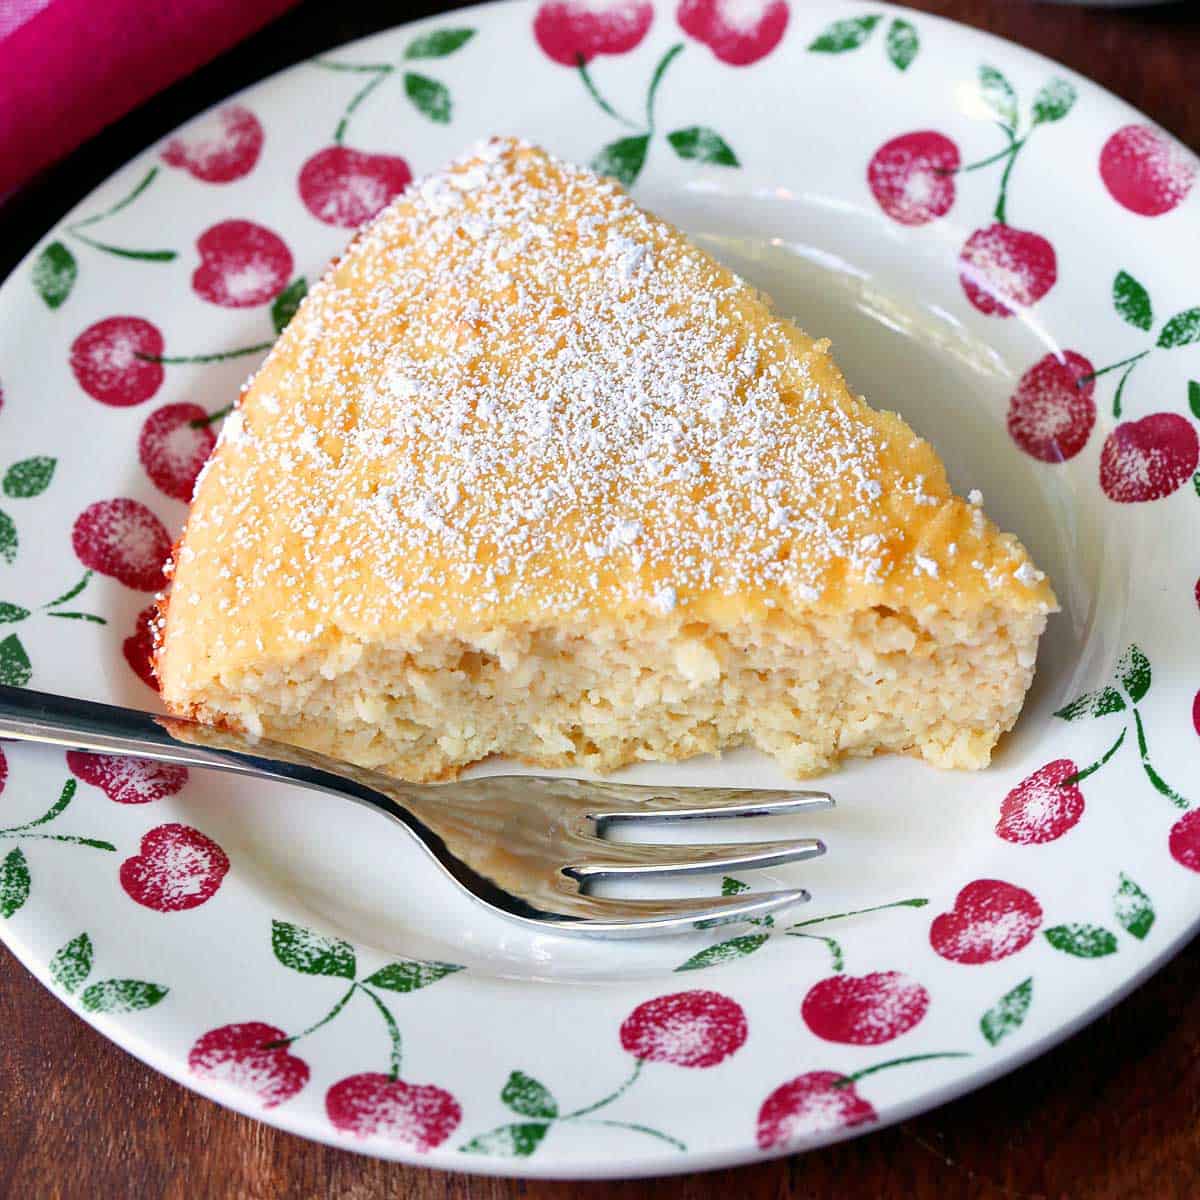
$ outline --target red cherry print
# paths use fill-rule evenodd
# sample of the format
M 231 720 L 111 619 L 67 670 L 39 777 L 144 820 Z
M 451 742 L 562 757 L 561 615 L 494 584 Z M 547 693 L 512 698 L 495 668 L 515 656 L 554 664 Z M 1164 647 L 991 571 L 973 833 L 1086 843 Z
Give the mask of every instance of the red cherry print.
M 373 218 L 396 196 L 403 192 L 413 178 L 406 160 L 397 156 L 364 153 L 335 144 L 319 151 L 304 163 L 298 179 L 298 188 L 302 201 L 313 216 L 327 224 L 345 228 L 354 228 Z
M 7 778 L 8 772 L 8 766 L 6 758 L 2 748 L 0 748 L 0 793 L 3 792 Z
M 428 1151 L 444 1142 L 461 1121 L 461 1109 L 457 1100 L 447 1091 L 432 1085 L 413 1085 L 380 1073 L 363 1073 L 345 1078 L 331 1086 L 326 1094 L 325 1105 L 328 1118 L 337 1129 L 365 1138 L 379 1136 L 421 1151 Z
M 625 1020 L 619 1030 L 622 1048 L 640 1059 L 698 1068 L 714 1066 L 739 1049 L 745 1041 L 748 1033 L 747 1021 L 740 1005 L 723 995 L 711 991 L 696 990 L 662 996 L 639 1005 Z
M 919 983 L 897 971 L 874 972 L 861 977 L 838 975 L 820 981 L 809 990 L 801 1005 L 801 1017 L 814 1034 L 828 1041 L 857 1045 L 877 1045 L 891 1040 L 910 1030 L 924 1018 L 930 1002 L 928 991 Z
M 286 1046 L 271 1048 L 272 1044 L 287 1038 L 283 1030 L 262 1022 L 246 1022 L 222 1026 L 203 1034 L 190 1049 L 187 1062 L 192 1073 L 203 1079 L 223 1084 L 256 1097 L 264 1108 L 272 1108 L 291 1098 L 307 1084 L 311 1071 L 304 1060 L 289 1053 Z
M 1000 223 L 975 231 L 967 240 L 960 255 L 960 280 L 968 299 L 974 307 L 984 314 L 1005 317 L 1013 316 L 1014 306 L 1022 307 L 1034 304 L 1050 290 L 1057 278 L 1057 259 L 1052 245 L 1040 235 Z
M 1188 194 L 1196 178 L 1198 167 L 1196 159 L 1164 133 L 1150 126 L 1131 124 L 1116 131 L 1106 142 L 1100 154 L 1099 167 L 1101 178 L 1114 199 L 1132 212 L 1145 216 L 1159 216 L 1175 208 Z
M 119 874 L 121 885 L 128 895 L 139 904 L 159 912 L 174 912 L 194 908 L 207 902 L 218 890 L 229 868 L 229 860 L 220 846 L 196 829 L 177 823 L 160 825 L 142 837 L 139 854 L 122 862 Z
M 163 355 L 164 343 L 161 332 L 149 321 L 133 316 L 115 316 L 96 322 L 81 333 L 72 344 L 69 361 L 72 371 L 83 390 L 98 402 L 117 407 L 132 406 L 143 402 L 154 395 L 163 382 L 165 372 L 162 363 L 145 359 Z
M 1023 451 L 1042 462 L 1059 463 L 1074 457 L 1086 444 L 1095 422 L 1093 366 L 1089 360 L 1069 349 L 1060 356 L 1049 353 L 1025 372 L 1011 398 L 1007 418 L 1007 426 L 1011 437 Z
M 101 788 L 111 801 L 122 804 L 144 804 L 178 793 L 188 781 L 188 770 L 183 767 L 139 758 L 69 751 L 66 756 L 68 768 L 78 778 L 89 784 Z
M 1063 782 L 1079 772 L 1076 765 L 1071 759 L 1058 759 L 1047 764 L 1030 775 L 1010 791 L 1003 800 L 996 828 L 997 835 L 1004 840 L 1019 845 L 1040 844 L 1056 840 L 1075 826 L 1083 815 L 1085 799 L 1078 785 L 1062 786 Z
M 1042 922 L 1042 909 L 1035 897 L 1026 890 L 1002 881 L 983 879 L 968 884 L 958 894 L 953 911 L 938 915 L 931 924 L 930 941 L 933 948 L 943 958 L 963 964 L 979 964 L 995 961 L 1017 952 L 1031 941 Z
M 757 1145 L 764 1150 L 782 1147 L 812 1136 L 830 1131 L 855 1127 L 876 1121 L 877 1115 L 872 1105 L 856 1093 L 854 1083 L 845 1083 L 845 1076 L 829 1071 L 817 1071 L 801 1075 L 775 1089 L 765 1100 L 759 1110 L 757 1126 Z
M 894 138 L 879 148 L 869 162 L 867 172 L 868 186 L 884 212 L 895 221 L 908 226 L 922 225 L 946 214 L 954 203 L 956 192 L 955 175 L 961 160 L 957 144 L 936 131 L 917 131 Z
M 1120 503 L 1144 502 L 1163 498 L 1182 486 L 1195 472 L 1200 456 L 1200 441 L 1191 423 L 1183 417 L 1173 413 L 1156 413 L 1134 422 L 1120 423 L 1108 436 L 1102 448 L 1100 462 L 1100 481 L 1102 489 L 1109 498 Z
M 146 506 L 135 500 L 119 498 L 93 503 L 77 518 L 72 531 L 72 542 L 76 555 L 86 567 L 114 578 L 126 586 L 145 591 L 157 591 L 164 582 L 162 567 L 170 552 L 171 542 L 164 526 Z
M 1197 734 L 1200 735 L 1200 690 L 1198 690 L 1194 699 L 1192 709 L 1192 714 L 1193 724 Z M 3 779 L 0 774 L 0 789 L 2 789 Z
M 1169 852 L 1176 861 L 1191 871 L 1200 872 L 1200 808 L 1187 813 L 1171 828 L 1169 836 Z
M 153 628 L 158 619 L 158 607 L 152 604 L 139 613 L 134 633 L 123 640 L 122 649 L 125 660 L 142 681 L 157 692 L 159 689 L 157 677 L 154 672 L 153 663 L 156 650 Z
M 247 220 L 228 220 L 213 226 L 200 236 L 196 244 L 201 260 L 192 277 L 192 287 L 199 296 L 208 302 L 225 307 L 247 307 L 269 302 L 286 286 L 292 274 L 293 258 L 286 244 L 271 230 Z
M 143 425 L 138 444 L 139 458 L 151 480 L 166 495 L 184 502 L 190 501 L 198 474 L 208 458 L 216 442 L 216 436 L 208 422 L 209 414 L 196 404 L 180 403 L 167 405 L 153 412 Z
M 649 29 L 653 15 L 653 5 L 647 0 L 544 0 L 534 18 L 534 35 L 540 47 L 555 62 L 571 67 L 590 62 L 598 54 L 616 55 L 630 51 L 638 45 Z
M 684 32 L 709 47 L 720 61 L 733 66 L 749 65 L 767 56 L 780 42 L 788 25 L 789 9 L 784 0 L 681 0 L 677 10 L 677 20 Z
M 185 169 L 197 179 L 211 183 L 227 183 L 245 176 L 257 163 L 264 141 L 263 128 L 254 113 L 240 105 L 234 104 L 202 118 L 171 139 L 162 151 L 162 158 L 168 165 Z

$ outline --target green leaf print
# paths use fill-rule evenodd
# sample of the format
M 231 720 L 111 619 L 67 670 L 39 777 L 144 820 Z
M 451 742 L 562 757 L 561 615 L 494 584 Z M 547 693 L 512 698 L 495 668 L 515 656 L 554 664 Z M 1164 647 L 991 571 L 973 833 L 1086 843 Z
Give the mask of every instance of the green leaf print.
M 979 68 L 979 82 L 982 97 L 1002 124 L 1014 132 L 1017 124 L 1017 100 L 1016 93 L 1007 79 L 1000 71 L 989 65 L 984 65 Z
M 13 634 L 0 641 L 0 684 L 21 687 L 27 685 L 33 675 L 30 661 L 20 640 Z
M 698 952 L 676 968 L 677 972 L 701 969 L 724 964 L 746 956 L 758 950 L 769 938 L 769 933 L 758 933 L 739 936 L 716 944 Z
M 1026 1018 L 1031 1004 L 1033 992 L 1033 981 L 1032 976 L 1016 986 L 999 999 L 982 1017 L 980 1023 L 981 1032 L 991 1046 L 995 1046 L 1005 1037 L 1020 1028 Z
M 9 565 L 15 561 L 18 545 L 18 538 L 15 526 L 10 517 L 0 509 L 0 559 Z
M 538 1080 L 518 1070 L 511 1073 L 500 1094 L 501 1101 L 513 1111 L 523 1116 L 548 1119 L 555 1119 L 559 1113 L 558 1104 L 551 1092 Z
M 735 153 L 720 135 L 710 128 L 699 126 L 692 126 L 669 133 L 666 138 L 679 158 L 686 160 L 693 160 L 716 165 L 736 167 L 740 165 Z
M 1167 321 L 1160 333 L 1157 343 L 1158 347 L 1167 349 L 1180 347 L 1200 341 L 1200 306 L 1181 312 Z
M 1083 958 L 1094 958 L 1106 956 L 1116 952 L 1118 948 L 1116 936 L 1104 927 L 1083 923 L 1070 923 L 1057 926 L 1045 931 L 1045 937 L 1054 948 L 1068 954 Z
M 815 52 L 837 54 L 856 49 L 866 41 L 881 19 L 877 14 L 862 17 L 838 20 L 826 27 L 808 46 L 808 51 Z
M 461 48 L 475 36 L 476 30 L 472 28 L 447 28 L 434 31 L 414 39 L 405 50 L 404 57 L 408 59 L 437 58 L 449 56 Z
M 1094 692 L 1085 693 L 1052 714 L 1067 721 L 1071 721 L 1085 717 L 1098 717 L 1125 710 L 1125 702 L 1116 688 L 1106 687 Z
M 307 292 L 306 280 L 302 275 L 288 285 L 275 299 L 271 307 L 271 318 L 276 333 L 280 334 L 291 320 Z
M 92 968 L 93 948 L 87 932 L 80 934 L 58 950 L 52 958 L 49 969 L 52 980 L 66 992 L 73 993 L 86 979 Z
M 337 977 L 353 979 L 356 973 L 356 959 L 353 947 L 344 940 L 326 936 L 287 922 L 274 920 L 272 924 L 272 949 L 279 962 L 292 969 L 305 974 Z
M 548 1131 L 548 1123 L 517 1123 L 505 1125 L 473 1138 L 460 1148 L 461 1152 L 501 1157 L 526 1157 L 532 1155 Z
M 1076 89 L 1068 81 L 1055 77 L 1037 91 L 1033 105 L 1033 120 L 1035 124 L 1049 123 L 1061 120 L 1069 113 L 1077 98 Z
M 593 160 L 591 166 L 597 173 L 613 177 L 626 187 L 632 186 L 640 173 L 644 164 L 650 139 L 648 134 L 643 134 L 619 139 L 605 146 Z
M 405 91 L 409 99 L 420 112 L 437 123 L 446 124 L 450 122 L 452 114 L 452 100 L 448 89 L 438 81 L 416 73 L 409 72 L 404 75 Z
M 886 47 L 888 58 L 896 68 L 902 71 L 906 70 L 917 57 L 919 50 L 919 39 L 916 29 L 910 22 L 899 18 L 892 21 L 887 34 Z
M 46 246 L 34 262 L 32 273 L 33 286 L 46 305 L 52 310 L 60 307 L 70 295 L 78 275 L 78 265 L 71 251 L 61 241 L 55 241 Z
M 1136 705 L 1148 692 L 1151 682 L 1151 668 L 1148 658 L 1136 645 L 1130 645 L 1117 663 L 1117 679 Z
M 30 895 L 31 879 L 26 859 L 21 849 L 17 847 L 8 853 L 0 863 L 0 917 L 9 918 L 23 906 Z
M 463 970 L 461 966 L 448 963 L 411 960 L 388 964 L 363 981 L 368 984 L 401 993 L 410 992 L 427 986 L 450 974 Z
M 0 602 L 0 624 L 19 622 L 27 618 L 30 614 L 29 610 L 17 605 L 7 602 Z
M 1141 941 L 1147 936 L 1155 920 L 1155 914 L 1151 900 L 1138 884 L 1122 872 L 1118 887 L 1114 897 L 1114 911 L 1119 924 L 1130 934 Z
M 83 1008 L 90 1012 L 101 1013 L 123 1013 L 149 1008 L 159 1003 L 167 994 L 169 989 L 154 983 L 128 979 L 111 979 L 91 984 L 82 992 L 81 1001 Z
M 1116 276 L 1113 285 L 1113 301 L 1115 309 L 1125 322 L 1143 331 L 1149 331 L 1153 323 L 1153 314 L 1150 296 L 1142 284 L 1122 269 Z
M 13 464 L 5 473 L 2 485 L 4 494 L 10 498 L 30 498 L 41 494 L 49 485 L 53 476 L 57 459 L 45 456 L 35 456 Z

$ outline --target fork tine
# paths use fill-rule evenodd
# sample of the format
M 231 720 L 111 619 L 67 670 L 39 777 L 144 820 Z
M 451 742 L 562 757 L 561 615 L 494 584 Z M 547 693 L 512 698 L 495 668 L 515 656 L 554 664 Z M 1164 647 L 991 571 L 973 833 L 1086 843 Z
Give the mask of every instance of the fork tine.
M 688 845 L 618 843 L 598 839 L 588 839 L 595 856 L 564 866 L 563 872 L 583 882 L 603 876 L 622 877 L 643 877 L 701 872 L 726 872 L 778 865 L 823 855 L 827 847 L 818 839 L 811 838 L 762 842 Z
M 610 809 L 600 806 L 590 815 L 600 830 L 611 823 L 658 820 L 685 820 L 707 818 L 738 818 L 787 814 L 833 808 L 836 803 L 827 792 L 803 790 L 791 791 L 764 789 L 701 788 L 659 789 L 645 788 L 645 798 L 637 797 L 637 808 Z
M 691 930 L 758 918 L 810 899 L 808 891 L 797 888 L 729 897 L 709 898 L 683 898 L 656 900 L 630 900 L 579 893 L 561 897 L 559 911 L 543 914 L 542 923 L 570 932 L 600 937 L 650 936 Z

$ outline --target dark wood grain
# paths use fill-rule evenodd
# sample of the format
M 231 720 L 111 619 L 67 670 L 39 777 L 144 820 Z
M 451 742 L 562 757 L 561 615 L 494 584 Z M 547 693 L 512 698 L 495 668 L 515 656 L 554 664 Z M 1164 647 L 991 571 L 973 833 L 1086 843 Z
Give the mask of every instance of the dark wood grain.
M 312 1144 L 221 1109 L 151 1071 L 99 1036 L 44 990 L 0 948 L 0 1197 L 315 1197 L 500 1200 L 581 1197 L 587 1200 L 684 1200 L 879 1197 L 912 1197 L 916 1200 L 1034 1198 L 1200 1197 L 1200 943 L 1195 944 L 1113 1012 L 1041 1060 L 950 1106 L 858 1141 L 807 1156 L 730 1171 L 650 1182 L 584 1185 L 491 1180 L 402 1168 Z M 917 0 L 914 7 L 967 22 L 1038 50 L 1098 80 L 1193 145 L 1200 148 L 1200 18 L 1193 3 L 1130 12 L 1094 11 L 1009 0 Z M 232 90 L 336 42 L 449 4 L 397 7 L 342 0 L 336 5 L 311 3 L 107 131 L 1 208 L 0 274 L 8 270 L 57 216 L 144 144 Z

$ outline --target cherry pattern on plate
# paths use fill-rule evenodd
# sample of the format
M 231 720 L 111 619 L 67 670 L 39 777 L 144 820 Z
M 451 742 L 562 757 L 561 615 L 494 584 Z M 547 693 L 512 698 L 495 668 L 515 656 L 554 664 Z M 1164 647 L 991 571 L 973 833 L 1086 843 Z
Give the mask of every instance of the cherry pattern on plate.
M 229 869 L 229 858 L 218 844 L 197 829 L 178 823 L 167 823 L 153 828 L 142 837 L 139 854 L 126 859 L 121 865 L 119 875 L 121 886 L 129 897 L 140 905 L 160 913 L 187 911 L 207 903 L 218 891 Z
M 1100 452 L 1099 481 L 1105 496 L 1118 503 L 1139 503 L 1163 499 L 1195 477 L 1200 459 L 1200 438 L 1189 418 L 1173 413 L 1153 413 L 1139 420 L 1121 422 L 1126 387 L 1140 363 L 1156 350 L 1171 350 L 1200 343 L 1200 306 L 1180 311 L 1163 322 L 1153 345 L 1098 368 L 1075 350 L 1046 355 L 1023 375 L 1009 403 L 1008 426 L 1011 437 L 1022 450 L 1041 461 L 1058 464 L 1076 456 L 1086 443 L 1096 420 L 1095 388 L 1098 378 L 1120 371 L 1112 402 L 1112 415 L 1119 422 L 1107 436 Z M 1147 287 L 1123 269 L 1113 278 L 1112 301 L 1116 314 L 1131 327 L 1149 334 L 1155 326 L 1154 307 Z M 1187 403 L 1193 417 L 1200 422 L 1200 382 L 1188 381 Z
M 186 784 L 189 777 L 186 767 L 129 756 L 68 751 L 66 757 L 68 768 L 75 777 L 102 790 L 111 801 L 118 804 L 133 805 L 149 803 L 177 794 Z
M 968 965 L 991 963 L 1016 953 L 1029 945 L 1042 923 L 1042 908 L 1036 898 L 1027 890 L 1001 880 L 981 879 L 967 884 L 957 895 L 953 909 L 936 917 L 930 927 L 930 942 L 935 952 L 947 960 Z
M 155 637 L 155 628 L 159 618 L 157 605 L 152 604 L 141 611 L 136 620 L 134 632 L 122 641 L 122 652 L 124 659 L 139 679 L 155 691 L 159 690 L 157 678 L 154 669 L 154 657 L 156 652 Z
M 1021 845 L 1042 844 L 1059 839 L 1077 824 L 1084 814 L 1085 798 L 1078 785 L 1082 774 L 1072 760 L 1063 758 L 1051 761 L 1028 776 L 1008 792 L 1002 803 L 995 833 L 1004 840 Z
M 1111 197 L 1130 212 L 1147 217 L 1158 217 L 1178 207 L 1190 193 L 1200 168 L 1194 156 L 1158 128 L 1145 124 L 1128 124 L 1115 131 L 1105 142 L 1099 157 L 1099 174 Z
M 287 1052 L 288 1038 L 283 1030 L 259 1020 L 228 1024 L 208 1031 L 194 1042 L 188 1053 L 188 1069 L 200 1079 L 217 1084 L 256 1099 L 264 1110 L 272 1108 L 290 1099 L 305 1087 L 310 1077 L 310 1068 L 304 1060 Z
M 407 959 L 392 960 L 360 980 L 357 954 L 350 942 L 283 921 L 272 921 L 271 945 L 275 959 L 280 965 L 306 976 L 341 979 L 349 985 L 322 1017 L 295 1035 L 263 1021 L 250 1021 L 221 1026 L 199 1036 L 188 1056 L 192 1073 L 254 1098 L 266 1109 L 289 1100 L 306 1086 L 311 1074 L 307 1063 L 290 1049 L 335 1020 L 357 994 L 366 997 L 382 1019 L 389 1040 L 389 1071 L 356 1073 L 336 1081 L 325 1093 L 325 1112 L 333 1128 L 360 1138 L 379 1138 L 425 1152 L 444 1142 L 458 1125 L 462 1114 L 457 1100 L 443 1088 L 401 1080 L 402 1044 L 400 1028 L 382 993 L 407 994 L 424 988 L 462 969 L 455 964 Z
M 146 592 L 157 592 L 164 584 L 163 566 L 171 551 L 171 539 L 161 521 L 141 502 L 125 497 L 91 503 L 76 519 L 72 532 L 72 544 L 77 557 L 89 569 L 113 578 L 127 587 Z
M 968 301 L 984 315 L 1007 317 L 1040 301 L 1057 280 L 1057 256 L 1051 243 L 1040 234 L 1015 227 L 1008 220 L 1009 185 L 1015 163 L 1037 128 L 1065 119 L 1076 101 L 1075 88 L 1057 76 L 1041 87 L 1034 98 L 1026 130 L 1022 133 L 1017 93 L 1002 72 L 987 64 L 978 69 L 979 96 L 1008 141 L 1003 150 L 963 166 L 957 144 L 936 130 L 922 130 L 892 138 L 877 150 L 867 165 L 867 186 L 887 216 L 905 225 L 922 225 L 945 215 L 956 201 L 956 177 L 1004 163 L 992 223 L 977 229 L 967 238 L 959 257 L 960 281 Z
M 291 276 L 293 265 L 292 254 L 282 239 L 271 230 L 252 221 L 238 219 L 223 221 L 205 231 L 196 241 L 200 262 L 192 276 L 192 289 L 203 299 L 215 305 L 234 308 L 251 307 L 270 302 L 285 288 Z
M 590 163 L 593 169 L 631 188 L 640 175 L 657 132 L 656 107 L 660 87 L 670 67 L 685 50 L 685 42 L 674 43 L 660 56 L 651 71 L 637 119 L 630 116 L 604 96 L 589 66 L 597 55 L 622 55 L 636 50 L 650 28 L 654 8 L 644 0 L 612 0 L 599 4 L 574 0 L 542 0 L 532 23 L 537 44 L 552 61 L 575 70 L 589 98 L 607 117 L 631 131 L 605 145 Z M 675 13 L 681 30 L 689 37 L 707 46 L 721 63 L 741 68 L 763 59 L 779 44 L 788 21 L 788 5 L 782 0 L 681 0 Z M 667 132 L 666 141 L 678 159 L 729 168 L 741 166 L 735 151 L 717 131 L 705 125 L 688 125 Z
M 200 118 L 170 139 L 160 154 L 164 164 L 182 169 L 201 182 L 223 184 L 242 178 L 256 166 L 265 136 L 257 116 L 243 105 L 233 104 Z M 67 224 L 62 231 L 72 241 L 117 258 L 145 262 L 168 263 L 179 257 L 176 250 L 136 248 L 99 239 L 87 231 L 134 205 L 159 177 L 160 167 L 150 167 L 129 193 L 105 210 Z M 35 259 L 30 276 L 35 289 L 51 310 L 61 307 L 71 295 L 79 275 L 78 260 L 62 239 L 47 244 Z
M 678 24 L 685 33 L 710 49 L 715 57 L 724 64 L 739 67 L 753 64 L 769 55 L 782 41 L 789 22 L 789 7 L 784 0 L 680 0 L 676 14 Z
M 1010 399 L 1007 420 L 1008 432 L 1018 447 L 1035 459 L 1048 463 L 1062 463 L 1076 456 L 1086 445 L 1096 421 L 1094 394 L 1096 373 L 1089 359 L 1071 350 L 1046 355 L 1024 373 Z
M 325 224 L 354 229 L 374 217 L 413 180 L 408 162 L 399 155 L 359 150 L 344 144 L 353 113 L 382 85 L 397 73 L 402 75 L 405 95 L 412 106 L 431 121 L 447 125 L 453 118 L 453 100 L 449 88 L 440 81 L 410 68 L 413 62 L 448 58 L 471 42 L 477 31 L 468 27 L 445 27 L 412 38 L 403 51 L 404 68 L 393 62 L 359 63 L 314 58 L 312 65 L 325 70 L 366 79 L 347 103 L 334 130 L 332 142 L 309 157 L 302 167 L 297 181 L 301 200 L 312 215 Z
M 914 1063 L 971 1057 L 967 1052 L 954 1051 L 922 1054 L 881 1062 L 848 1075 L 833 1071 L 811 1071 L 795 1077 L 780 1085 L 767 1096 L 757 1112 L 756 1141 L 761 1150 L 772 1150 L 787 1147 L 801 1148 L 806 1141 L 837 1130 L 854 1128 L 875 1122 L 878 1118 L 875 1107 L 857 1092 L 856 1086 L 860 1080 L 879 1072 Z
M 682 1141 L 657 1129 L 642 1124 L 593 1115 L 622 1098 L 638 1081 L 647 1063 L 664 1063 L 692 1070 L 716 1067 L 743 1047 L 748 1035 L 748 1023 L 742 1007 L 730 997 L 711 990 L 692 990 L 656 997 L 637 1006 L 622 1022 L 618 1035 L 621 1047 L 635 1058 L 631 1074 L 615 1089 L 596 1100 L 563 1113 L 558 1100 L 546 1085 L 519 1070 L 511 1072 L 500 1093 L 500 1102 L 520 1119 L 491 1129 L 473 1137 L 458 1148 L 464 1153 L 509 1157 L 526 1157 L 534 1153 L 554 1124 L 576 1123 L 623 1129 L 661 1141 L 683 1152 L 687 1147 Z
M 190 123 L 168 141 L 161 153 L 162 160 L 169 165 L 184 170 L 196 179 L 208 183 L 225 184 L 242 178 L 251 172 L 258 162 L 264 142 L 263 126 L 253 112 L 241 104 L 231 104 Z
M 1128 647 L 1118 659 L 1110 682 L 1099 688 L 1079 696 L 1055 712 L 1056 717 L 1069 722 L 1085 719 L 1122 715 L 1122 727 L 1118 735 L 1099 758 L 1086 767 L 1063 780 L 1060 787 L 1070 788 L 1102 769 L 1122 747 L 1129 731 L 1129 717 L 1132 716 L 1139 756 L 1144 775 L 1156 791 L 1179 808 L 1188 808 L 1191 804 L 1183 795 L 1170 786 L 1151 761 L 1144 721 L 1138 706 L 1149 693 L 1153 676 L 1151 664 L 1145 653 L 1135 644 Z

